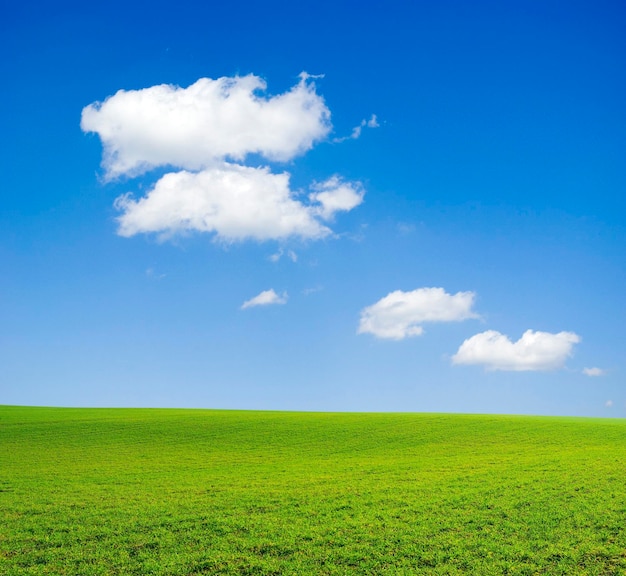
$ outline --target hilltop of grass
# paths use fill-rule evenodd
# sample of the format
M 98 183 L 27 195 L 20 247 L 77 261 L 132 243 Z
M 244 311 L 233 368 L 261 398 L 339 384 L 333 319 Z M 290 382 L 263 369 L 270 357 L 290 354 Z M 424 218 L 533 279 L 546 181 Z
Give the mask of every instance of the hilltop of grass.
M 331 574 L 626 574 L 626 420 L 429 414 L 341 414 L 163 409 L 80 409 L 0 407 L 0 573 L 8 575 L 54 575 Z

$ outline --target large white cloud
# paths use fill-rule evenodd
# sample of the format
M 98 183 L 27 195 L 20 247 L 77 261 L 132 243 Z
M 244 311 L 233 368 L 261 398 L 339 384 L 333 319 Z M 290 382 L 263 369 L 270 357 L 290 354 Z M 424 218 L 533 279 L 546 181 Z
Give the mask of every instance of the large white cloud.
M 546 332 L 527 330 L 517 342 L 513 342 L 505 335 L 493 330 L 489 330 L 475 335 L 464 341 L 452 359 L 455 364 L 475 364 L 484 365 L 487 370 L 528 371 L 536 371 L 557 369 L 563 366 L 567 358 L 572 352 L 573 345 L 580 342 L 581 338 L 573 332 L 560 332 L 555 334 Z
M 263 291 L 254 297 L 244 302 L 241 307 L 242 310 L 252 307 L 261 306 L 282 304 L 286 304 L 287 300 L 287 294 L 286 292 L 281 295 L 277 294 L 273 289 L 268 289 L 270 290 Z
M 118 197 L 115 204 L 122 213 L 118 218 L 120 236 L 132 236 L 139 233 L 156 233 L 166 237 L 181 232 L 194 231 L 214 233 L 218 239 L 228 241 L 250 239 L 259 241 L 292 237 L 319 239 L 333 233 L 324 222 L 331 221 L 337 212 L 351 210 L 363 202 L 364 190 L 359 182 L 345 182 L 338 174 L 310 186 L 310 194 L 290 188 L 288 172 L 274 173 L 268 167 L 243 165 L 250 153 L 270 160 L 286 161 L 310 148 L 331 131 L 330 112 L 307 74 L 303 73 L 295 86 L 284 93 L 269 97 L 262 96 L 266 83 L 255 75 L 216 79 L 202 78 L 187 88 L 165 85 L 130 91 L 121 90 L 101 103 L 95 103 L 83 108 L 81 127 L 85 132 L 96 132 L 102 140 L 104 177 L 137 176 L 158 166 L 172 169 L 153 185 L 143 197 L 136 199 L 129 193 Z
M 358 333 L 370 333 L 380 338 L 400 340 L 410 336 L 416 336 L 423 333 L 422 323 L 431 322 L 446 322 L 459 321 L 479 317 L 472 309 L 475 298 L 474 292 L 459 292 L 453 295 L 446 293 L 443 288 L 421 288 L 408 292 L 404 292 L 399 290 L 392 292 L 374 304 L 362 310 L 358 329 Z
M 229 241 L 252 239 L 260 241 L 297 236 L 310 239 L 318 239 L 330 235 L 332 231 L 319 221 L 319 217 L 326 217 L 341 209 L 350 209 L 340 202 L 330 205 L 328 198 L 347 196 L 354 185 L 343 182 L 334 176 L 324 186 L 326 197 L 311 196 L 312 204 L 303 204 L 289 187 L 289 173 L 273 174 L 266 168 L 254 168 L 225 163 L 218 167 L 210 168 L 197 173 L 184 171 L 170 173 L 163 176 L 145 196 L 135 201 L 129 194 L 116 199 L 116 206 L 123 214 L 118 218 L 120 235 L 129 237 L 139 233 L 158 233 L 164 236 L 191 231 L 215 233 L 218 239 Z M 354 188 L 353 194 L 361 201 L 362 197 Z M 358 203 L 354 197 L 350 208 Z
M 330 112 L 306 74 L 302 74 L 299 83 L 285 93 L 270 97 L 260 95 L 266 88 L 265 82 L 254 74 L 241 77 L 202 78 L 187 88 L 163 84 L 140 90 L 121 90 L 103 102 L 92 103 L 82 110 L 81 127 L 85 132 L 96 132 L 101 138 L 104 149 L 102 164 L 108 179 L 124 175 L 135 176 L 155 167 L 168 165 L 190 170 L 200 170 L 224 159 L 243 161 L 248 154 L 256 153 L 270 160 L 285 161 L 310 149 L 315 142 L 325 137 L 331 129 Z

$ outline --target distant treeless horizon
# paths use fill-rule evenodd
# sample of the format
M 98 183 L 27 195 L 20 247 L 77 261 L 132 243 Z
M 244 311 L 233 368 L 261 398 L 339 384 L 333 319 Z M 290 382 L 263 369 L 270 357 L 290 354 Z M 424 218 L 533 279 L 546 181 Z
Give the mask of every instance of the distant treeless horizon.
M 626 419 L 404 414 L 323 414 L 246 411 L 0 408 L 0 535 L 5 553 L 0 556 L 0 570 L 16 575 L 29 573 L 190 575 L 195 574 L 370 574 L 375 573 L 572 574 L 619 573 L 626 568 L 625 550 L 623 461 L 626 454 Z

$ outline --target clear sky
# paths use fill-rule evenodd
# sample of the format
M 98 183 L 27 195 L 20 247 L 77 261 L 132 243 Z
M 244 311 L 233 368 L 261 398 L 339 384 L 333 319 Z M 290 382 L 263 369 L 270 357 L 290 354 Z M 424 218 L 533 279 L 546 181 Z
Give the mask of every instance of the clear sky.
M 626 417 L 626 9 L 617 1 L 430 2 L 392 0 L 378 5 L 345 1 L 119 2 L 101 3 L 5 2 L 0 9 L 1 90 L 0 329 L 0 404 L 88 406 L 156 406 L 261 409 L 513 413 Z

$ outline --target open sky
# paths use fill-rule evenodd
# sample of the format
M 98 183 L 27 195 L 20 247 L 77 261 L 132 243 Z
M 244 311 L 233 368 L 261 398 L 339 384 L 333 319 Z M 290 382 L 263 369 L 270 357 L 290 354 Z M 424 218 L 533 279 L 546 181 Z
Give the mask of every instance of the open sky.
M 0 107 L 0 404 L 88 406 L 156 406 L 261 409 L 513 413 L 626 417 L 626 8 L 619 1 L 398 1 L 374 4 L 343 1 L 119 2 L 4 2 L 0 10 Z

